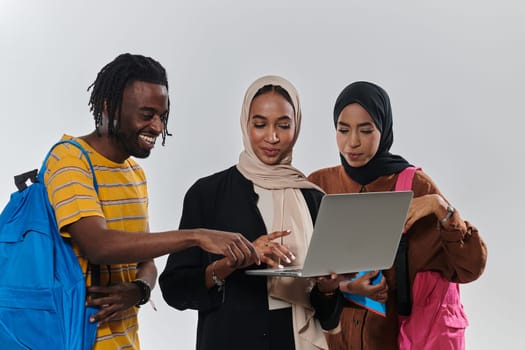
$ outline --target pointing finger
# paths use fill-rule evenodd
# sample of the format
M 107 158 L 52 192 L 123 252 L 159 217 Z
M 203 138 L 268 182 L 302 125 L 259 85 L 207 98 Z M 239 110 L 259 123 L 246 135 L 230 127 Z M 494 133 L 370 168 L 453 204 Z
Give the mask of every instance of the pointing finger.
M 273 240 L 277 238 L 283 237 L 288 235 L 291 234 L 291 230 L 286 230 L 284 231 L 279 231 L 273 232 L 267 235 L 269 240 Z

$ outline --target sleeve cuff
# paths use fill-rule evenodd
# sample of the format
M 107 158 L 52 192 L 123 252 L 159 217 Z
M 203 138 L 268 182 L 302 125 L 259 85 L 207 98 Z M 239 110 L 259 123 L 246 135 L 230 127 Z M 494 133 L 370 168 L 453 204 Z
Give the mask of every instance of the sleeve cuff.
M 335 328 L 328 330 L 322 329 L 324 330 L 322 330 L 324 334 L 333 335 L 337 334 L 341 332 L 341 323 L 339 322 Z
M 446 231 L 442 229 L 441 234 L 442 240 L 448 243 L 460 242 L 463 241 L 464 237 L 464 233 L 458 230 L 452 231 Z

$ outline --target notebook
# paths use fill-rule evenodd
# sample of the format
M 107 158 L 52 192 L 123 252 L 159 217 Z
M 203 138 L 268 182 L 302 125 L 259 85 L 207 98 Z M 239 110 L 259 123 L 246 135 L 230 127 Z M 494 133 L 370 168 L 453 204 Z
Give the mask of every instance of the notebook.
M 309 246 L 305 258 L 303 266 L 286 266 L 281 269 L 247 269 L 245 273 L 251 275 L 274 276 L 307 277 L 323 276 L 332 273 L 342 274 L 370 270 L 381 270 L 390 268 L 393 264 L 408 210 L 413 195 L 412 191 L 372 192 L 345 194 L 328 194 L 323 197 L 320 206 Z

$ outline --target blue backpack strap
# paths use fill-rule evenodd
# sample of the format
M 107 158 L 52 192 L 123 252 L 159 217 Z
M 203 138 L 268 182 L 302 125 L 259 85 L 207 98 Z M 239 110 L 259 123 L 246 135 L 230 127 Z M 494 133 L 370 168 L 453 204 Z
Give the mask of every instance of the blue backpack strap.
M 71 139 L 72 140 L 62 140 L 53 145 L 47 154 L 44 160 L 41 168 L 38 174 L 38 181 L 43 182 L 43 178 L 46 168 L 47 161 L 55 147 L 61 144 L 70 144 L 80 149 L 84 156 L 87 161 L 91 171 L 93 179 L 93 183 L 95 190 L 98 195 L 98 184 L 93 166 L 88 153 L 85 149 L 80 143 L 76 141 Z
M 44 184 L 44 174 L 46 170 L 46 165 L 49 158 L 54 148 L 61 144 L 70 144 L 76 147 L 81 151 L 88 163 L 93 178 L 93 182 L 94 188 L 98 195 L 98 184 L 95 173 L 94 168 L 88 153 L 84 147 L 78 142 L 72 139 L 68 140 L 62 140 L 54 144 L 48 152 L 44 160 L 41 168 L 38 174 L 38 181 Z M 88 269 L 91 269 L 91 285 L 100 285 L 100 266 L 88 262 Z M 86 271 L 86 277 L 88 271 Z

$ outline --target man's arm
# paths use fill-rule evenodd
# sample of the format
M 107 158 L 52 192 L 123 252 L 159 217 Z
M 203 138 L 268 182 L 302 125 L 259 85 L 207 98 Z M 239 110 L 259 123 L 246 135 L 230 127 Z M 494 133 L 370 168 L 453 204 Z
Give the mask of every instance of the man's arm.
M 252 263 L 260 264 L 260 259 L 254 246 L 245 237 L 238 233 L 232 233 L 221 231 L 203 229 L 175 230 L 158 233 L 136 232 L 128 232 L 108 229 L 104 217 L 90 216 L 81 219 L 65 227 L 64 230 L 68 232 L 84 256 L 93 264 L 113 264 L 146 261 L 160 256 L 192 247 L 197 246 L 211 253 L 223 255 L 227 257 L 231 266 L 246 265 L 251 259 Z
M 148 260 L 138 264 L 137 267 L 136 279 L 139 279 L 144 281 L 148 283 L 152 290 L 155 286 L 157 278 L 157 269 L 153 260 Z

